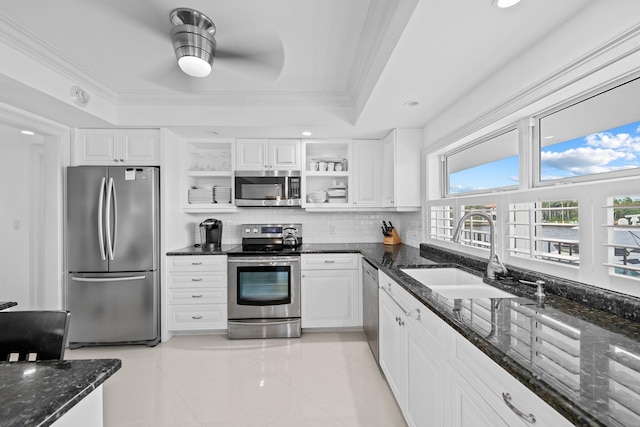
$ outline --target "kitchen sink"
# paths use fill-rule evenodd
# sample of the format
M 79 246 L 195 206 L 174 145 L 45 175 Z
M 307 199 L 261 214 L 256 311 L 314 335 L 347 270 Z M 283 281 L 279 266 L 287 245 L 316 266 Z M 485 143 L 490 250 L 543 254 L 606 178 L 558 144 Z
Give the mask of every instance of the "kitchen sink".
M 481 277 L 456 268 L 417 268 L 413 269 L 400 269 L 405 273 L 442 296 L 449 299 L 500 298 L 515 298 L 516 296 L 492 286 L 484 283 Z
M 427 286 L 449 285 L 461 285 L 480 284 L 485 285 L 480 277 L 457 268 L 412 268 L 408 269 L 402 269 L 400 270 Z

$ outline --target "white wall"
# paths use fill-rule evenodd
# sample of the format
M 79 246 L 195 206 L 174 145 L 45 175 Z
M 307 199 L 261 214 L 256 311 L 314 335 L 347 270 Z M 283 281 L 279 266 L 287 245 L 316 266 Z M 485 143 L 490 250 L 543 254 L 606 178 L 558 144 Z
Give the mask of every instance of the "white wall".
M 42 199 L 42 184 L 32 178 L 42 175 L 41 164 L 33 161 L 42 147 L 42 139 L 37 137 L 28 143 L 15 130 L 13 136 L 8 130 L 2 131 L 2 143 L 0 143 L 0 229 L 0 254 L 2 278 L 0 282 L 0 299 L 7 301 L 16 301 L 22 309 L 36 308 L 38 304 L 37 281 L 40 268 L 41 257 L 33 254 L 41 252 L 34 243 L 34 231 L 38 231 L 38 222 L 43 220 Z M 42 200 L 37 206 L 38 198 Z M 34 194 L 35 189 L 38 193 Z
M 237 213 L 185 215 L 184 220 L 190 232 L 188 244 L 198 243 L 200 239 L 198 225 L 204 218 L 215 218 L 223 221 L 223 244 L 240 244 L 240 225 L 250 223 L 303 223 L 303 243 L 380 243 L 384 239 L 381 231 L 382 221 L 391 221 L 398 231 L 404 243 L 417 247 L 420 242 L 420 215 L 417 211 L 413 213 L 377 212 L 307 212 L 301 209 L 256 208 L 254 209 L 240 209 Z

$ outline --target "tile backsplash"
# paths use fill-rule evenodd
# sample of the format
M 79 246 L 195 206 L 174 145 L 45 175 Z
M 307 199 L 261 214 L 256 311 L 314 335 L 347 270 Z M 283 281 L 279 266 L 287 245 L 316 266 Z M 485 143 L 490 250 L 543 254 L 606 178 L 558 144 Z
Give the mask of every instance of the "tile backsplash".
M 223 244 L 240 244 L 240 225 L 250 223 L 303 223 L 303 242 L 308 243 L 363 243 L 382 242 L 383 238 L 381 231 L 382 220 L 391 221 L 398 231 L 403 243 L 418 248 L 422 239 L 420 212 L 399 213 L 395 212 L 307 212 L 303 210 L 285 209 L 271 209 L 254 208 L 240 210 L 236 213 L 228 214 L 213 214 L 192 215 L 193 221 L 194 244 L 200 241 L 198 225 L 201 221 L 207 218 L 215 218 L 223 221 Z

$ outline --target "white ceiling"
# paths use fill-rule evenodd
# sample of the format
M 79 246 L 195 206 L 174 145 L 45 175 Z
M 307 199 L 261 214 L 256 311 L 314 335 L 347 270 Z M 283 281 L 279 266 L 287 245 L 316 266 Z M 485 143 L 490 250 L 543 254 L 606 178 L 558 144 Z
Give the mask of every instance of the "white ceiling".
M 72 126 L 163 126 L 187 137 L 211 137 L 210 131 L 229 137 L 300 137 L 301 130 L 310 129 L 316 137 L 380 137 L 393 127 L 422 127 L 494 73 L 588 6 L 593 0 L 527 0 L 508 10 L 495 9 L 490 0 L 191 0 L 186 4 L 168 0 L 26 0 L 4 2 L 0 14 L 0 43 L 34 55 L 43 67 L 86 89 L 93 99 L 84 111 L 59 94 L 68 94 L 68 88 L 37 88 L 28 83 L 33 76 L 10 74 L 0 62 L 1 101 Z M 176 7 L 192 7 L 210 16 L 217 28 L 216 40 L 220 49 L 253 54 L 256 61 L 232 61 L 221 57 L 215 60 L 212 74 L 205 78 L 189 78 L 178 69 L 169 35 L 169 12 Z M 405 101 L 419 101 L 418 107 L 404 107 Z

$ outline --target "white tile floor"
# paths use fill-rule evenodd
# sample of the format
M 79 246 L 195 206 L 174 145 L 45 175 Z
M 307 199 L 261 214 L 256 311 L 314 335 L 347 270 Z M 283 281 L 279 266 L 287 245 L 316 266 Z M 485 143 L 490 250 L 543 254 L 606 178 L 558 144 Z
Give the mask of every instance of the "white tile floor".
M 178 336 L 153 348 L 138 346 L 114 347 L 92 347 L 66 351 L 65 359 L 120 358 L 124 366 L 104 384 L 105 427 L 146 426 L 287 427 L 331 427 L 335 426 L 406 427 L 399 409 L 371 354 L 362 332 L 341 332 L 337 333 L 304 333 L 301 339 L 229 340 L 223 335 Z

